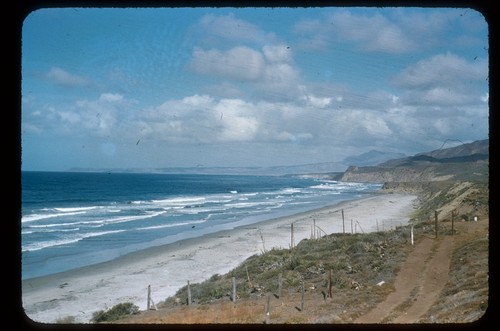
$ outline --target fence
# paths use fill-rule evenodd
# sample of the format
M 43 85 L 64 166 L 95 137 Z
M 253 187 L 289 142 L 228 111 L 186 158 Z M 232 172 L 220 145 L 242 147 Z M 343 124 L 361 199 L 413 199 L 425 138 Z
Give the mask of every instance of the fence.
M 268 291 L 261 294 L 264 298 L 264 317 L 266 322 L 270 321 L 273 305 L 287 302 L 287 306 L 294 306 L 297 311 L 302 312 L 307 310 L 305 277 L 302 273 L 300 276 L 300 299 L 295 295 L 283 295 L 283 274 L 281 271 L 276 277 L 276 282 L 277 286 L 272 291 Z M 432 226 L 430 220 L 417 229 L 414 225 L 389 228 L 390 231 L 408 231 L 409 241 L 409 245 L 414 245 L 416 236 L 434 234 L 435 239 L 448 234 L 455 235 L 455 222 L 458 216 L 456 210 L 451 210 L 451 232 L 448 226 L 445 226 L 440 222 L 438 210 L 434 212 L 434 221 Z M 313 300 L 322 300 L 333 299 L 334 295 L 333 290 L 333 283 L 334 270 L 330 269 L 325 271 L 325 285 L 317 291 L 312 290 L 307 292 L 315 293 Z M 230 290 L 229 299 L 234 303 L 239 300 L 237 280 L 234 275 L 230 279 Z M 316 220 L 313 218 L 311 228 L 311 239 L 319 239 L 328 234 L 316 224 Z M 194 303 L 190 280 L 187 282 L 187 292 L 186 303 L 189 307 Z M 153 309 L 158 310 L 151 297 L 151 286 L 148 284 L 147 301 L 147 310 Z M 247 267 L 245 264 L 245 271 L 246 279 L 240 278 L 240 284 L 246 282 L 251 287 L 257 286 L 252 281 Z M 357 228 L 364 232 L 360 223 L 351 219 L 351 234 L 357 233 Z M 295 247 L 294 224 L 292 223 L 290 229 L 291 229 L 290 240 L 290 253 Z M 345 217 L 344 210 L 341 211 L 344 232 L 345 230 Z M 183 301 L 182 298 L 175 298 L 175 304 L 179 304 Z M 353 281 L 353 288 L 358 288 L 360 285 Z M 387 230 L 382 221 L 382 231 Z M 383 281 L 375 285 L 380 286 L 386 282 Z M 376 219 L 377 230 L 379 230 L 379 223 Z M 261 238 L 264 244 L 263 236 L 260 231 Z M 279 299 L 278 303 L 274 302 Z

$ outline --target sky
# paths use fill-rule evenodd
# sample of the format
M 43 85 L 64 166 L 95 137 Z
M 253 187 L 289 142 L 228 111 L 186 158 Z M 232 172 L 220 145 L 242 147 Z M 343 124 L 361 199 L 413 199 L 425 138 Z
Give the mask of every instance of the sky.
M 21 169 L 38 171 L 63 171 L 75 168 L 128 168 L 278 166 L 340 161 L 373 150 L 412 154 L 489 138 L 489 56 L 488 23 L 480 12 L 467 8 L 396 8 L 319 7 L 315 8 L 46 8 L 31 12 L 23 22 L 21 56 Z

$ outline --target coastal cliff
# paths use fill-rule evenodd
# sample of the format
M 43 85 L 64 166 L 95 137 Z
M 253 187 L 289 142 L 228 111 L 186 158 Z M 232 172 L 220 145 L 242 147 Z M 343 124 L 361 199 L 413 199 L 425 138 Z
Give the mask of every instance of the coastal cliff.
M 353 166 L 348 167 L 344 174 L 340 177 L 340 181 L 359 182 L 373 182 L 377 183 L 394 182 L 424 182 L 450 180 L 483 180 L 489 176 L 489 140 L 483 140 L 450 148 L 437 150 L 405 158 L 392 160 L 383 163 L 376 166 L 367 166 L 363 167 Z

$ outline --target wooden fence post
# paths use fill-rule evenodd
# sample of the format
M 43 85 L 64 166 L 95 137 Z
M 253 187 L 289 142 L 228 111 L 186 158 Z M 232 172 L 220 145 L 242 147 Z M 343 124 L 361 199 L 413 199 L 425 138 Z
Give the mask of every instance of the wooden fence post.
M 454 222 L 455 210 L 452 210 L 451 215 L 451 230 L 453 236 L 454 234 Z
M 266 313 L 266 316 L 269 316 L 270 314 L 270 303 L 271 295 L 269 292 L 267 295 Z
M 232 278 L 232 287 L 233 289 L 232 294 L 232 298 L 233 300 L 231 301 L 235 302 L 236 300 L 236 283 L 234 275 Z
M 343 228 L 343 232 L 345 235 L 345 226 L 344 215 L 344 211 L 342 208 L 342 216 Z
M 282 294 L 282 273 L 279 273 L 278 280 L 278 298 L 281 298 Z
M 329 272 L 328 289 L 328 294 L 329 298 L 332 298 L 332 271 L 330 268 Z
M 411 245 L 415 244 L 414 243 L 414 239 L 413 224 L 411 227 Z
M 315 219 L 313 219 L 313 231 L 314 229 L 313 235 L 313 239 L 317 239 L 317 231 Z
M 299 310 L 303 311 L 304 307 L 304 296 L 305 288 L 304 290 L 305 285 L 304 284 L 304 280 L 302 280 L 301 296 L 301 309 Z
M 151 285 L 148 285 L 147 294 L 147 310 L 150 310 L 151 294 Z
M 190 306 L 192 301 L 191 292 L 190 285 L 190 281 L 187 281 L 187 296 L 188 294 L 187 302 L 188 306 Z
M 157 310 L 157 308 L 154 302 L 151 297 L 151 285 L 148 285 L 147 302 L 147 310 L 150 310 L 151 306 L 151 302 L 154 309 Z
M 353 221 L 351 218 L 351 234 L 353 234 Z
M 435 212 L 435 216 L 434 214 L 435 218 L 435 238 L 439 237 L 438 236 L 438 213 L 436 209 Z

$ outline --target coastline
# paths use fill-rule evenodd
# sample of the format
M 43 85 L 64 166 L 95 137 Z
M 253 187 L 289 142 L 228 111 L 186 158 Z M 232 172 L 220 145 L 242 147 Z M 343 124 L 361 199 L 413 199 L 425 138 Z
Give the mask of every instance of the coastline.
M 29 279 L 22 281 L 22 299 L 24 312 L 32 321 L 44 323 L 54 323 L 58 320 L 73 317 L 75 323 L 88 323 L 94 312 L 106 309 L 123 302 L 133 302 L 142 310 L 146 309 L 148 284 L 151 286 L 151 298 L 157 303 L 172 295 L 189 281 L 193 283 L 199 283 L 215 274 L 224 274 L 239 265 L 250 256 L 275 248 L 289 248 L 291 241 L 291 224 L 294 223 L 294 240 L 295 244 L 311 236 L 311 230 L 314 224 L 325 233 L 360 232 L 369 232 L 386 230 L 408 223 L 416 195 L 377 193 L 367 197 L 342 202 L 322 208 L 296 214 L 258 222 L 193 238 L 185 239 L 166 245 L 149 248 L 123 256 L 111 261 L 51 275 Z M 341 210 L 344 210 L 344 227 L 342 220 Z

